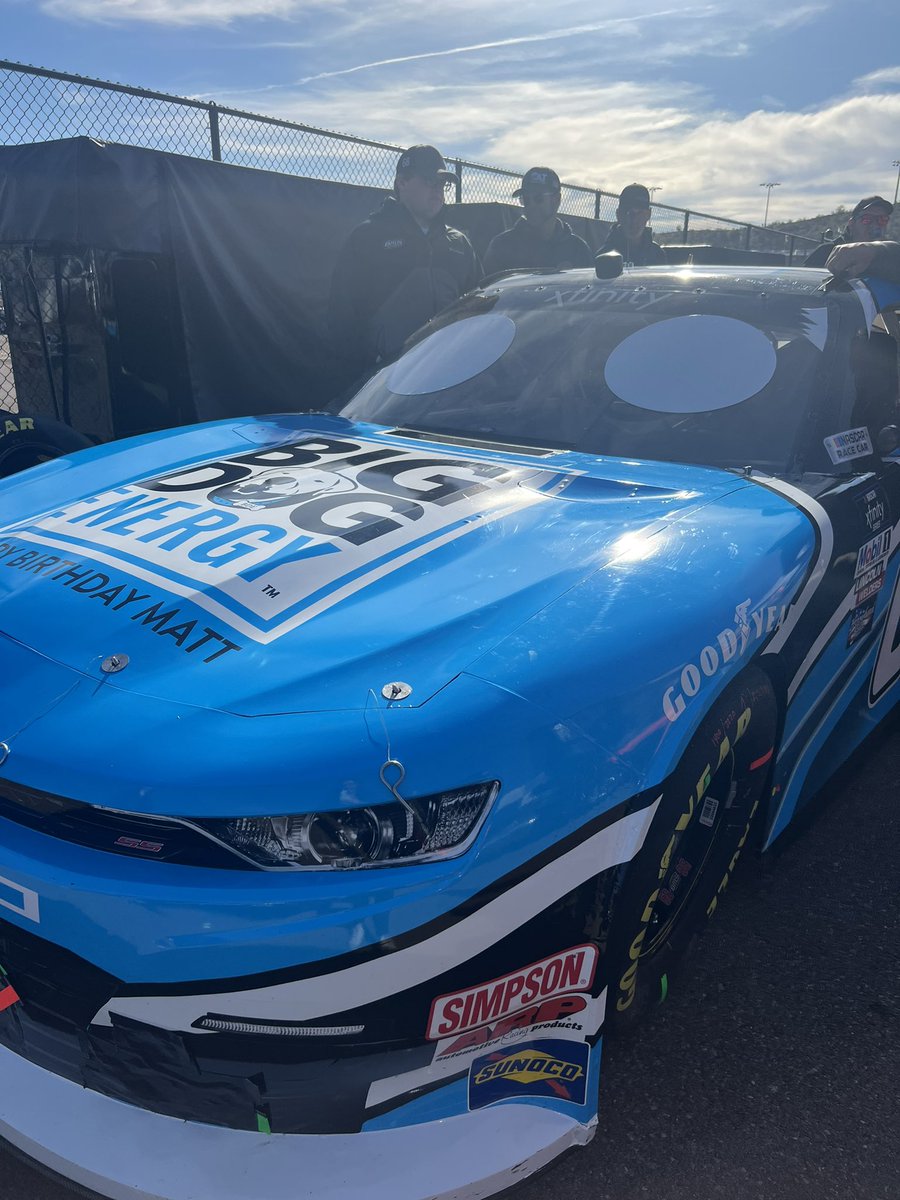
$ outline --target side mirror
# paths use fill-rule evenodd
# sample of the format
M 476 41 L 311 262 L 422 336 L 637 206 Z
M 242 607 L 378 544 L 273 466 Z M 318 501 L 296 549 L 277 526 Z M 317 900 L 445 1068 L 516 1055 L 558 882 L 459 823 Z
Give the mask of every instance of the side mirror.
M 877 435 L 875 442 L 875 448 L 876 454 L 882 457 L 891 455 L 900 445 L 900 428 L 896 425 L 889 425 L 882 428 Z
M 611 279 L 620 276 L 623 272 L 623 257 L 616 250 L 596 255 L 594 260 L 596 277 L 600 279 Z

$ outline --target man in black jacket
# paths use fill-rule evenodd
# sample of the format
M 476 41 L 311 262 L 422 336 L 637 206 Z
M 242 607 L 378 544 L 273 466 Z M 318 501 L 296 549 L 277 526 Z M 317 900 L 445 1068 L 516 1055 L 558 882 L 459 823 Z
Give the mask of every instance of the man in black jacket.
M 621 191 L 616 213 L 616 220 L 600 253 L 615 251 L 621 253 L 625 266 L 641 266 L 665 264 L 667 260 L 661 246 L 652 240 L 652 232 L 648 227 L 651 211 L 650 192 L 643 184 L 631 183 Z
M 842 236 L 833 241 L 824 242 L 811 252 L 804 261 L 803 266 L 824 267 L 830 255 L 836 247 L 849 243 L 858 243 L 876 240 L 883 238 L 893 212 L 893 204 L 878 195 L 862 198 L 854 208 Z
M 593 256 L 587 244 L 572 231 L 571 227 L 557 216 L 561 200 L 561 182 L 556 172 L 546 167 L 532 167 L 522 176 L 521 186 L 513 192 L 513 198 L 519 198 L 525 211 L 512 228 L 495 235 L 485 254 L 484 266 L 486 275 L 514 269 L 557 269 L 592 266 Z
M 403 152 L 398 160 L 393 192 L 367 220 L 353 230 L 340 253 L 333 275 L 329 308 L 329 326 L 335 349 L 350 370 L 357 372 L 394 356 L 409 335 L 479 281 L 482 269 L 470 241 L 463 233 L 448 226 L 442 218 L 445 189 L 455 181 L 438 150 L 431 146 L 416 145 Z

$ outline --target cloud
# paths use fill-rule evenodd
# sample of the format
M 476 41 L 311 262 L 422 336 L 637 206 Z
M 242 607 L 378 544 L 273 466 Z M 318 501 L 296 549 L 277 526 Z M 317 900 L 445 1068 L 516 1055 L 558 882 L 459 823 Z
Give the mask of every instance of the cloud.
M 297 14 L 301 6 L 298 0 L 43 0 L 41 10 L 50 16 L 109 24 L 140 21 L 154 24 L 180 26 L 195 25 L 226 25 L 239 19 L 264 18 L 287 19 Z
M 854 80 L 853 86 L 855 90 L 865 92 L 879 92 L 887 88 L 900 87 L 900 66 L 893 66 L 876 70 Z
M 771 197 L 770 222 L 832 211 L 840 204 L 851 206 L 860 196 L 893 188 L 897 129 L 900 125 L 900 93 L 837 99 L 814 112 L 760 110 L 742 115 L 714 107 L 703 90 L 693 85 L 614 83 L 604 86 L 573 79 L 558 82 L 518 81 L 476 85 L 394 84 L 310 95 L 306 90 L 278 98 L 275 115 L 357 132 L 398 145 L 427 141 L 438 145 L 446 155 L 520 172 L 537 161 L 556 167 L 565 181 L 613 192 L 635 179 L 661 187 L 657 201 L 761 224 L 765 202 L 761 181 L 781 181 Z M 355 180 L 385 187 L 393 162 L 390 153 L 370 151 L 369 165 Z M 511 189 L 505 180 L 466 168 L 468 187 L 482 187 L 481 199 L 502 199 Z M 673 213 L 671 229 L 682 219 Z

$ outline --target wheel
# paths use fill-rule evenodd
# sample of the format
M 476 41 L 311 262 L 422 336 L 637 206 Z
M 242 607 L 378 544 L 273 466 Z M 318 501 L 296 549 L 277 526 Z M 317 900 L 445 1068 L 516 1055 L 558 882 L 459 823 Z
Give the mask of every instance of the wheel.
M 674 772 L 663 786 L 660 804 L 641 851 L 625 870 L 611 901 L 611 922 L 607 948 L 608 980 L 607 1031 L 624 1032 L 637 1025 L 649 1010 L 665 998 L 670 971 L 715 910 L 748 837 L 768 779 L 777 723 L 777 705 L 773 688 L 765 673 L 752 666 L 728 687 L 704 719 Z
M 0 479 L 56 457 L 92 446 L 93 442 L 64 423 L 41 418 L 0 413 Z

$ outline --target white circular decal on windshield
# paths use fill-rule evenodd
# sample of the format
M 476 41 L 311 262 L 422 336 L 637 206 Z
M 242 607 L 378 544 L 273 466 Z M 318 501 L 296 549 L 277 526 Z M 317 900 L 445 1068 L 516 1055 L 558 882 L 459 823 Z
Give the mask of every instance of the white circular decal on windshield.
M 391 368 L 387 380 L 387 386 L 393 393 L 410 396 L 426 394 L 450 388 L 474 378 L 500 359 L 512 343 L 516 333 L 515 323 L 508 317 L 500 314 L 489 313 L 463 319 L 438 330 L 411 349 Z
M 605 369 L 605 381 L 614 394 L 631 405 L 654 412 L 687 413 L 707 412 L 736 405 L 756 394 L 771 381 L 776 365 L 775 349 L 767 336 L 755 327 L 737 319 L 711 315 L 696 314 L 659 321 L 637 331 L 621 342 L 609 356 Z

